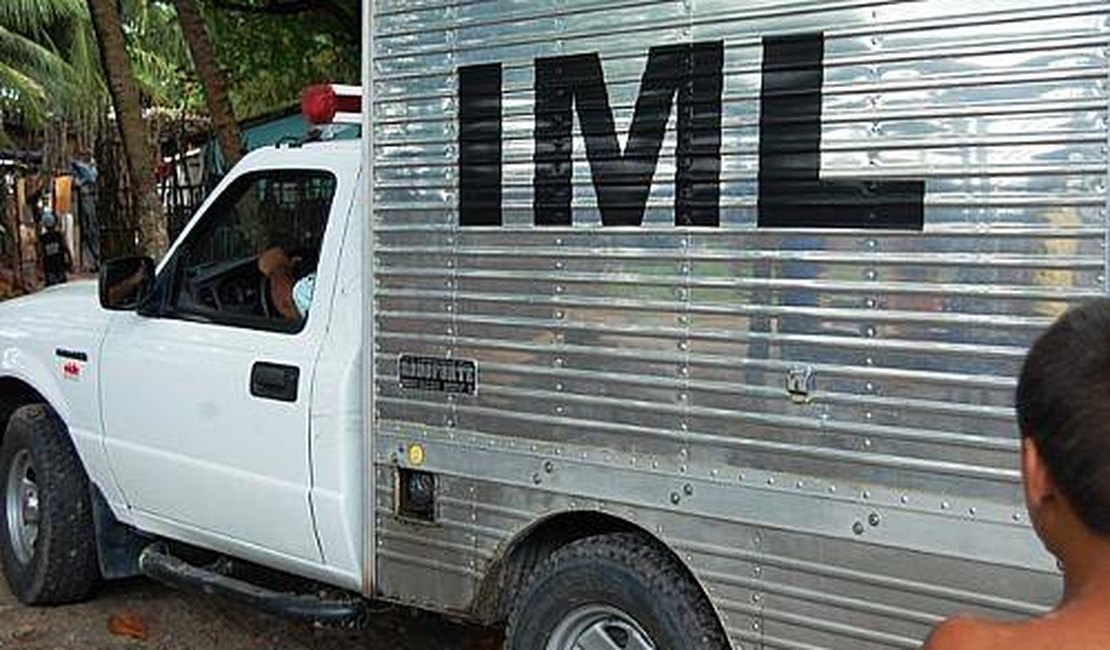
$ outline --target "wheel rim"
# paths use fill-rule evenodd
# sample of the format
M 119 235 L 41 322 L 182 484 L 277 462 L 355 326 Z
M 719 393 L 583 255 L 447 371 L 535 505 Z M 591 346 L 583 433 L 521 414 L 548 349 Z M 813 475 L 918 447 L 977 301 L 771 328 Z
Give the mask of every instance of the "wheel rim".
M 606 605 L 595 604 L 581 607 L 569 613 L 555 629 L 550 637 L 545 650 L 655 650 L 656 646 L 650 637 L 632 617 L 617 608 Z
M 10 544 L 16 558 L 22 564 L 29 564 L 33 557 L 39 532 L 40 512 L 39 492 L 35 468 L 30 453 L 26 450 L 21 450 L 15 454 L 8 472 L 5 491 L 6 499 L 7 527 Z

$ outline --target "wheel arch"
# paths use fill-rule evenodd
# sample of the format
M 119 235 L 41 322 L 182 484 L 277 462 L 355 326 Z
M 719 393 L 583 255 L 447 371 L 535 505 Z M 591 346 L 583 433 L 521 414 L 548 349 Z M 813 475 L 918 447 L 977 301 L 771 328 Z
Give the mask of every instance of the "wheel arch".
M 7 402 L 14 398 L 17 402 L 15 407 L 8 411 L 0 413 L 4 417 L 0 422 L 0 436 L 15 409 L 28 403 L 39 402 L 48 405 L 59 418 L 68 426 L 70 422 L 70 405 L 62 385 L 59 371 L 51 362 L 44 351 L 35 346 L 16 345 L 16 342 L 4 341 L 4 347 L 0 347 L 0 401 Z M 21 398 L 29 400 L 20 402 Z
M 10 376 L 0 376 L 0 441 L 2 441 L 7 425 L 15 411 L 25 405 L 37 403 L 44 403 L 57 413 L 57 408 L 37 389 L 28 382 L 18 377 L 9 375 Z
M 595 510 L 576 510 L 554 513 L 541 517 L 517 533 L 504 545 L 484 577 L 475 600 L 474 612 L 478 619 L 487 624 L 500 624 L 506 620 L 513 600 L 517 597 L 530 573 L 551 553 L 565 545 L 583 538 L 606 534 L 632 532 L 643 536 L 647 542 L 664 551 L 710 606 L 713 616 L 725 637 L 722 619 L 706 588 L 683 559 L 664 541 L 642 526 L 622 517 Z

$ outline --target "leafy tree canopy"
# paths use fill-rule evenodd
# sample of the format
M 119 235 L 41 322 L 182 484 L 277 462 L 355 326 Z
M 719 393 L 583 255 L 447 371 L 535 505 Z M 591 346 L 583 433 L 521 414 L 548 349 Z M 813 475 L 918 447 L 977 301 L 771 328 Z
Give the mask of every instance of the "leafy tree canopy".
M 201 88 L 195 77 L 187 48 L 172 4 L 167 0 L 121 0 L 121 13 L 128 52 L 136 79 L 149 105 L 196 113 L 203 110 L 204 102 Z
M 0 123 L 16 121 L 30 128 L 39 128 L 48 117 L 60 116 L 78 119 L 87 116 L 89 92 L 96 96 L 102 93 L 92 33 L 84 0 L 3 0 L 0 4 L 0 115 L 5 117 Z
M 359 76 L 360 0 L 201 0 L 218 60 L 227 74 L 237 115 L 242 119 L 256 116 L 294 103 L 305 86 L 326 81 L 357 83 Z M 106 107 L 106 92 L 85 0 L 0 0 L 0 125 L 17 123 L 35 131 L 53 117 L 87 125 L 96 120 Z M 204 114 L 203 90 L 197 79 L 171 0 L 119 0 L 129 56 L 146 105 Z
M 357 83 L 360 75 L 360 8 L 358 0 L 209 0 L 205 3 L 211 35 L 219 61 L 228 75 L 237 116 L 248 118 L 294 103 L 305 86 L 322 82 Z

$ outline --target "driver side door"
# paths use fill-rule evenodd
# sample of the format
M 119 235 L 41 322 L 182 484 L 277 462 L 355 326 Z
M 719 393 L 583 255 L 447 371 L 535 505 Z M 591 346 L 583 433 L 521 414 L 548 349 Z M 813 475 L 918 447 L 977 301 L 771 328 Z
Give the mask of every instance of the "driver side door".
M 293 319 L 275 311 L 271 283 L 258 266 L 261 255 L 278 247 L 291 259 L 292 272 L 315 279 L 319 260 L 337 257 L 338 237 L 328 225 L 330 215 L 344 213 L 336 196 L 345 195 L 334 172 L 323 170 L 262 170 L 246 173 L 230 183 L 191 228 L 158 273 L 155 306 L 115 316 L 101 351 L 102 411 L 106 446 L 113 472 L 138 524 L 148 530 L 265 562 L 254 551 L 306 562 L 321 562 L 310 503 L 309 394 L 314 364 L 327 325 L 326 301 L 317 295 L 319 308 Z M 316 282 L 317 294 L 328 287 Z

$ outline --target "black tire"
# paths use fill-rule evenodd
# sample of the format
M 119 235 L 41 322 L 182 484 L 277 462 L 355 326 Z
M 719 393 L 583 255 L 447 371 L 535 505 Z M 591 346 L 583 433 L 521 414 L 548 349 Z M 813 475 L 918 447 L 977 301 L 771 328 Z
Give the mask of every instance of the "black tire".
M 728 645 L 710 605 L 697 585 L 666 551 L 644 535 L 633 533 L 620 533 L 591 537 L 573 542 L 555 551 L 533 574 L 510 612 L 504 650 L 548 650 L 548 644 L 560 642 L 554 636 L 563 634 L 567 622 L 594 606 L 610 608 L 632 619 L 657 650 L 725 650 Z M 615 647 L 638 647 L 634 645 L 622 646 L 619 635 Z
M 70 603 L 85 599 L 100 578 L 88 478 L 62 422 L 47 405 L 34 404 L 18 408 L 10 419 L 0 447 L 0 563 L 12 592 L 18 600 L 27 605 L 49 605 Z M 18 457 L 29 460 L 37 490 L 38 532 L 30 550 L 25 548 L 18 554 L 9 517 L 7 491 Z

